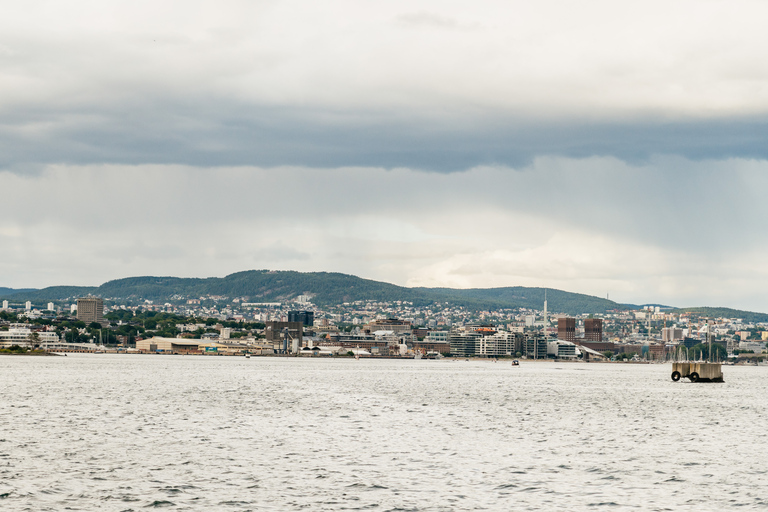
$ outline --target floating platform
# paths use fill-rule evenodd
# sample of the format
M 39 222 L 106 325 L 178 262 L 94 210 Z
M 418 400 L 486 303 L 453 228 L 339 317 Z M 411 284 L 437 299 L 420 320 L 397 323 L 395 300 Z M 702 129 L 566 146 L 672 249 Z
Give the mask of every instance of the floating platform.
M 682 377 L 690 379 L 693 382 L 723 382 L 722 363 L 698 362 L 674 362 L 671 377 L 673 381 L 677 381 Z

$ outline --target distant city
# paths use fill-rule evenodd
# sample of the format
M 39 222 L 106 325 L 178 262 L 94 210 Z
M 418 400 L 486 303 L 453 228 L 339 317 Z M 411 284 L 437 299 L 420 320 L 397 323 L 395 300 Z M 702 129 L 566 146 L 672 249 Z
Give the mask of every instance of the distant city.
M 191 298 L 175 297 L 175 302 L 130 304 L 91 296 L 43 304 L 2 302 L 0 317 L 0 351 L 94 352 L 323 357 L 334 356 L 416 358 L 467 357 L 601 361 L 664 361 L 681 356 L 707 355 L 709 336 L 713 344 L 713 357 L 746 363 L 762 362 L 768 339 L 768 323 L 747 321 L 741 318 L 709 317 L 693 312 L 671 312 L 654 305 L 631 310 L 618 310 L 597 315 L 587 313 L 574 315 L 548 311 L 546 301 L 540 309 L 522 308 L 477 310 L 444 302 L 421 307 L 409 301 L 385 301 L 361 300 L 320 307 L 314 304 L 310 293 L 279 302 L 249 302 L 248 297 L 203 296 Z

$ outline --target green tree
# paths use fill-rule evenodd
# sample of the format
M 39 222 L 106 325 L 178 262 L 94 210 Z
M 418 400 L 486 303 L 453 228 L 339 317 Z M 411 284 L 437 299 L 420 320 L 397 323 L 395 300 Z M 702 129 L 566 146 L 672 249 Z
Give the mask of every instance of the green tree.
M 721 345 L 717 343 L 713 343 L 712 346 L 713 361 L 724 361 L 727 357 L 727 350 Z M 705 360 L 709 360 L 709 343 L 702 343 L 694 346 L 691 350 L 692 356 L 693 353 L 700 354 L 700 357 Z
M 40 336 L 38 332 L 34 331 L 28 335 L 27 339 L 33 347 L 38 347 L 40 342 Z

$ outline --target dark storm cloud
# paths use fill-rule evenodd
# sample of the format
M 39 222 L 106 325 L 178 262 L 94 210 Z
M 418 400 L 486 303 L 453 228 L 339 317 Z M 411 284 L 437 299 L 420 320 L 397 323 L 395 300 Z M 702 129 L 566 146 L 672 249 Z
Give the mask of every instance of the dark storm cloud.
M 532 121 L 487 118 L 462 120 L 389 119 L 373 113 L 348 116 L 341 113 L 291 108 L 240 108 L 223 102 L 202 107 L 172 108 L 173 104 L 140 107 L 124 111 L 109 109 L 92 112 L 17 111 L 6 115 L 0 131 L 0 168 L 23 170 L 33 164 L 64 163 L 75 165 L 106 162 L 131 164 L 176 163 L 199 166 L 252 165 L 267 167 L 286 165 L 329 168 L 342 166 L 399 167 L 437 171 L 458 171 L 480 165 L 524 166 L 540 155 L 581 158 L 596 155 L 615 157 L 626 161 L 641 162 L 656 154 L 676 155 L 689 159 L 768 158 L 768 121 L 764 118 L 666 122 L 656 121 L 616 122 Z

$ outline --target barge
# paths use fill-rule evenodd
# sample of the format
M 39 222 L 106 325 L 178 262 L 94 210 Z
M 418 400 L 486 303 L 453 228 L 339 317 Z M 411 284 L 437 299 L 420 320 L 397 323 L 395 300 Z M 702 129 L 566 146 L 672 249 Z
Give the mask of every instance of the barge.
M 723 382 L 722 363 L 704 362 L 674 362 L 671 377 L 673 381 L 677 381 L 681 378 L 688 378 L 692 382 Z

